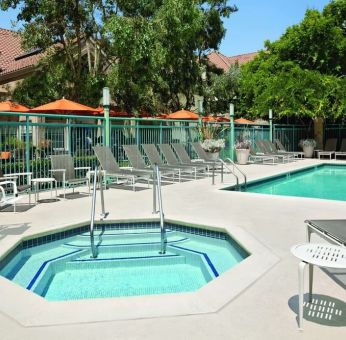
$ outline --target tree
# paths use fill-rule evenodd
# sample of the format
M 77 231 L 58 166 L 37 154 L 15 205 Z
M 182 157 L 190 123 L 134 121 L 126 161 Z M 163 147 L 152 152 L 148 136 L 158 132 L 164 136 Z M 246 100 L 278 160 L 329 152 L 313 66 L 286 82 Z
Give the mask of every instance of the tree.
M 159 112 L 178 109 L 184 107 L 189 107 L 193 104 L 194 94 L 203 90 L 201 77 L 205 69 L 206 60 L 205 55 L 210 48 L 217 48 L 225 32 L 222 23 L 222 17 L 230 15 L 237 8 L 227 5 L 227 1 L 168 0 L 162 1 L 118 1 L 119 10 L 123 15 L 112 15 L 105 28 L 111 37 L 112 52 L 117 61 L 109 78 L 109 82 L 117 102 L 121 104 L 125 109 L 133 112 L 144 110 L 151 112 Z
M 230 102 L 234 103 L 239 95 L 239 85 L 241 77 L 241 71 L 240 67 L 237 63 L 232 65 L 228 71 L 224 73 L 220 74 L 215 73 L 211 73 L 208 79 L 205 84 L 204 94 L 205 102 L 205 110 L 210 113 L 218 113 L 227 111 Z
M 345 84 L 346 40 L 345 28 L 346 16 L 346 0 L 336 0 L 327 5 L 322 13 L 315 10 L 308 10 L 302 22 L 287 29 L 286 33 L 277 41 L 270 43 L 266 42 L 266 50 L 261 52 L 257 58 L 243 67 L 240 89 L 242 107 L 255 116 L 265 116 L 271 107 L 280 116 L 288 116 L 332 118 L 337 118 L 346 114 L 346 95 L 344 89 Z
M 66 68 L 66 72 L 61 71 L 56 74 L 51 74 L 45 77 L 41 74 L 37 76 L 49 83 L 48 77 L 55 79 L 63 86 L 55 88 L 59 97 L 65 94 L 62 90 L 69 88 L 70 99 L 81 100 L 85 86 L 86 78 L 93 82 L 97 79 L 102 71 L 104 52 L 101 54 L 101 48 L 106 51 L 106 45 L 102 35 L 100 20 L 96 19 L 101 16 L 102 22 L 102 13 L 107 16 L 109 12 L 104 7 L 110 1 L 88 0 L 37 0 L 33 1 L 23 0 L 0 0 L 0 9 L 5 10 L 12 8 L 19 8 L 17 20 L 23 23 L 21 34 L 23 46 L 27 50 L 39 49 L 45 52 L 47 56 L 43 66 L 46 71 L 56 71 L 55 65 L 46 66 L 48 62 L 59 63 Z M 34 76 L 24 82 L 23 86 L 37 81 Z M 83 58 L 83 50 L 87 50 L 87 57 Z M 27 85 L 28 95 L 34 96 Z M 96 43 L 90 45 L 90 39 Z M 58 75 L 65 78 L 57 78 Z

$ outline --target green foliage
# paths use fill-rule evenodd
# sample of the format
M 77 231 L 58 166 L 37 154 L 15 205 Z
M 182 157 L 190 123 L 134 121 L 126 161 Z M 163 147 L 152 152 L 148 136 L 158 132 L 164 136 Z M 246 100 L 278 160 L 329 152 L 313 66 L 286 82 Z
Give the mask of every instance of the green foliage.
M 227 72 L 220 75 L 213 73 L 211 74 L 210 79 L 206 84 L 204 91 L 205 101 L 205 110 L 209 113 L 218 113 L 227 111 L 230 102 L 235 102 L 235 98 L 239 95 L 239 85 L 241 77 L 241 72 L 240 68 L 238 64 L 233 64 Z
M 23 47 L 27 50 L 40 49 L 46 57 L 38 73 L 26 79 L 14 95 L 15 99 L 20 99 L 22 103 L 33 106 L 66 96 L 70 99 L 90 103 L 98 103 L 103 83 L 103 73 L 102 66 L 107 46 L 103 38 L 98 18 L 102 17 L 102 13 L 109 14 L 109 6 L 113 1 L 85 0 L 37 0 L 33 1 L 21 0 L 0 0 L 0 9 L 5 10 L 12 8 L 19 8 L 19 13 L 17 18 L 22 24 L 21 34 Z M 90 45 L 90 37 L 97 41 L 97 46 L 102 48 L 102 54 L 99 48 Z M 98 95 L 96 100 L 95 91 Z
M 118 1 L 119 9 L 123 16 L 112 16 L 105 27 L 111 38 L 112 53 L 117 61 L 110 74 L 108 80 L 116 101 L 125 109 L 135 113 L 142 110 L 153 112 L 169 111 L 191 106 L 196 92 L 201 86 L 201 75 L 204 70 L 203 64 L 205 51 L 218 46 L 224 34 L 222 17 L 227 16 L 237 9 L 227 5 L 227 1 L 168 0 L 164 1 Z
M 242 78 L 240 84 L 241 106 L 254 116 L 266 116 L 270 107 L 280 116 L 293 115 L 303 117 L 322 117 L 337 118 L 345 115 L 346 111 L 345 76 L 346 72 L 346 37 L 345 33 L 346 11 L 346 0 L 336 0 L 327 5 L 322 14 L 315 10 L 308 10 L 302 22 L 289 28 L 286 32 L 278 41 L 272 43 L 266 42 L 267 50 L 261 52 L 257 58 L 242 68 Z

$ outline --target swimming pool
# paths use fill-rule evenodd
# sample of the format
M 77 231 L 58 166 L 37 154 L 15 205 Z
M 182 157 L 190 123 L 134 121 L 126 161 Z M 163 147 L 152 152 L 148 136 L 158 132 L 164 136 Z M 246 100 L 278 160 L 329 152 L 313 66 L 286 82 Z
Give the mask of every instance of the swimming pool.
M 277 176 L 267 179 L 249 183 L 245 191 L 255 193 L 275 195 L 293 196 L 315 198 L 346 201 L 346 166 L 340 165 L 323 164 L 315 167 L 288 173 L 283 175 Z
M 243 248 L 226 233 L 167 222 L 167 253 L 160 256 L 160 232 L 158 222 L 144 222 L 142 223 L 118 223 L 98 225 L 95 231 L 98 255 L 96 259 L 90 257 L 90 239 L 87 225 L 81 227 L 24 241 L 15 248 L 10 254 L 0 261 L 0 274 L 15 283 L 51 301 L 55 301 L 158 294 L 195 291 L 240 262 L 249 255 Z

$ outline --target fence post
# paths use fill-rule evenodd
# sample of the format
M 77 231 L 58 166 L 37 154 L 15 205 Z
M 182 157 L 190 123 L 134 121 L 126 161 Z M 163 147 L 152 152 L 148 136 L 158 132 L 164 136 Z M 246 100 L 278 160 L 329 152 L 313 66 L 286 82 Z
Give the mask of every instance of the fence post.
M 105 145 L 108 147 L 110 147 L 110 119 L 109 115 L 110 103 L 110 98 L 109 89 L 110 88 L 106 87 L 104 88 L 103 89 L 103 103 L 105 122 Z
M 230 102 L 229 107 L 230 122 L 229 139 L 229 153 L 230 157 L 234 162 L 234 143 L 235 139 L 234 122 L 234 104 Z
M 68 141 L 67 139 L 68 146 L 67 144 L 68 150 L 68 154 L 72 154 L 72 148 L 71 150 L 72 145 L 72 141 L 71 140 L 72 136 L 71 129 L 71 122 L 72 122 L 70 118 L 67 119 L 68 129 Z
M 272 143 L 273 141 L 273 121 L 272 123 L 273 117 L 273 113 L 272 109 L 269 109 L 269 126 L 270 124 L 269 139 Z
M 25 151 L 26 159 L 26 172 L 30 172 L 30 136 L 29 132 L 30 126 L 29 116 L 27 114 L 26 119 L 26 132 L 25 137 L 26 153 Z

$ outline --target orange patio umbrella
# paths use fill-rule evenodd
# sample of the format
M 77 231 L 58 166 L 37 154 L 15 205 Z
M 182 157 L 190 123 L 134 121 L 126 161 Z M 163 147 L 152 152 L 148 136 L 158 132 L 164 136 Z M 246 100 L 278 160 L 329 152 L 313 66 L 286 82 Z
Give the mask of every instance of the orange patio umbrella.
M 197 114 L 193 112 L 182 109 L 173 113 L 168 114 L 166 117 L 168 119 L 187 120 L 198 120 L 199 118 L 198 114 Z
M 58 113 L 63 114 L 67 113 L 82 114 L 92 114 L 97 111 L 97 110 L 91 107 L 68 100 L 64 98 L 61 99 L 47 104 L 45 104 L 37 107 L 30 110 L 30 112 L 45 113 Z
M 211 116 L 204 116 L 206 117 L 202 117 L 202 121 L 205 122 L 216 122 L 219 120 L 215 117 Z
M 218 116 L 217 121 L 222 122 L 230 122 L 230 119 L 225 117 L 219 117 Z
M 254 124 L 256 123 L 252 121 L 244 118 L 241 118 L 237 119 L 233 122 L 240 124 Z
M 10 101 L 3 101 L 1 102 L 0 103 L 0 112 L 28 112 L 29 110 L 30 109 L 20 104 Z
M 109 113 L 110 117 L 130 117 L 132 116 L 128 113 L 124 111 L 109 110 L 111 111 Z M 94 108 L 95 112 L 94 111 L 93 114 L 95 116 L 104 116 L 104 111 L 103 107 L 99 107 L 95 109 Z

